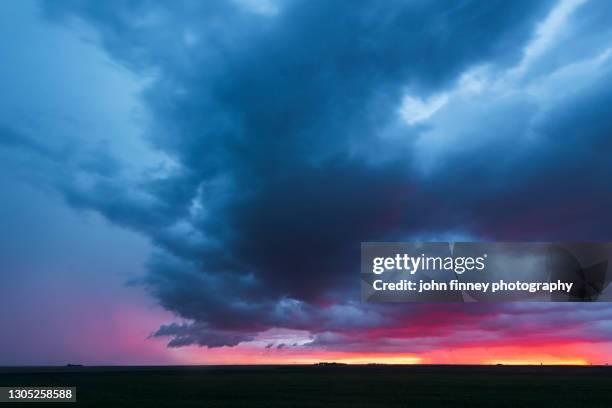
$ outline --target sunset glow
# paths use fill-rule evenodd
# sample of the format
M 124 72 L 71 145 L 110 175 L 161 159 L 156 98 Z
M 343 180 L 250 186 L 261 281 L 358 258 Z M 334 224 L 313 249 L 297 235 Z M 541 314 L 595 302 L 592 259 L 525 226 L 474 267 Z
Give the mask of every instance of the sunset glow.
M 231 348 L 210 349 L 206 350 L 194 347 L 187 347 L 171 351 L 176 363 L 183 364 L 313 364 L 323 362 L 333 362 L 349 364 L 428 364 L 506 365 L 605 365 L 610 354 L 610 346 L 592 344 L 558 344 L 546 346 L 522 347 L 512 346 L 470 347 L 450 349 L 433 350 L 421 353 L 409 353 L 351 352 L 299 349 L 275 350 L 263 349 L 246 345 L 241 345 Z

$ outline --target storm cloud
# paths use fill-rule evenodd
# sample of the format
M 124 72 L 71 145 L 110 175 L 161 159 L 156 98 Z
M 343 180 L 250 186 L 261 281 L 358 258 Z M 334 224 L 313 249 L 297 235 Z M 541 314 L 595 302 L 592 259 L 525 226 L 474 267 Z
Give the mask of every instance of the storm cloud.
M 153 336 L 169 337 L 172 348 L 192 344 L 210 347 L 234 346 L 272 328 L 304 330 L 314 335 L 309 347 L 377 345 L 384 349 L 389 338 L 420 339 L 440 346 L 462 330 L 493 333 L 487 341 L 511 337 L 516 329 L 542 323 L 532 336 L 572 338 L 569 331 L 554 330 L 542 321 L 567 310 L 560 306 L 527 311 L 516 305 L 461 306 L 451 313 L 431 304 L 403 308 L 358 303 L 359 243 L 365 241 L 468 238 L 486 240 L 607 240 L 612 226 L 607 210 L 612 204 L 610 146 L 612 123 L 607 106 L 612 97 L 611 32 L 605 4 L 575 1 L 462 1 L 457 3 L 421 1 L 299 1 L 41 2 L 46 19 L 78 31 L 85 26 L 112 60 L 145 81 L 140 97 L 147 112 L 146 141 L 161 157 L 127 176 L 130 163 L 101 150 L 90 161 L 76 160 L 71 166 L 86 175 L 86 183 L 59 166 L 68 157 L 88 158 L 91 153 L 50 150 L 6 127 L 3 148 L 28 152 L 39 159 L 41 170 L 74 208 L 96 211 L 118 225 L 144 234 L 157 248 L 139 282 L 165 308 L 185 321 L 162 326 Z M 605 306 L 582 307 L 587 317 L 563 320 L 572 328 L 589 327 L 598 342 L 610 331 L 598 325 L 597 318 L 611 319 Z

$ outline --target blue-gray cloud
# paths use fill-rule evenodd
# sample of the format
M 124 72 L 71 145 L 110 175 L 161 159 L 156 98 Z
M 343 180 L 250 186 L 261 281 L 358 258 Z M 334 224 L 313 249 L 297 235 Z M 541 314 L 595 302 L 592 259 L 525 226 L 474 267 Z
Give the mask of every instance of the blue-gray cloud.
M 93 176 L 85 185 L 65 176 L 52 180 L 74 207 L 96 210 L 114 222 L 147 235 L 158 249 L 142 282 L 164 307 L 191 322 L 163 326 L 156 335 L 172 337 L 171 346 L 197 344 L 213 347 L 250 340 L 272 326 L 316 332 L 353 332 L 356 320 L 370 327 L 391 327 L 423 309 L 401 311 L 351 304 L 358 290 L 357 269 L 359 241 L 388 240 L 456 232 L 484 239 L 606 239 L 611 226 L 605 211 L 612 197 L 605 183 L 611 171 L 605 152 L 612 127 L 605 106 L 611 92 L 607 43 L 612 36 L 603 23 L 601 5 L 581 2 L 412 2 L 377 1 L 365 2 L 279 1 L 276 12 L 266 14 L 237 2 L 66 2 L 42 3 L 48 19 L 68 26 L 83 22 L 97 32 L 102 47 L 114 61 L 148 80 L 141 100 L 152 118 L 146 139 L 171 162 L 169 168 L 126 179 L 120 163 L 105 158 L 77 168 Z M 589 47 L 562 47 L 569 33 L 587 40 Z M 5 144 L 41 150 L 12 133 Z M 585 26 L 591 22 L 601 28 L 600 35 Z

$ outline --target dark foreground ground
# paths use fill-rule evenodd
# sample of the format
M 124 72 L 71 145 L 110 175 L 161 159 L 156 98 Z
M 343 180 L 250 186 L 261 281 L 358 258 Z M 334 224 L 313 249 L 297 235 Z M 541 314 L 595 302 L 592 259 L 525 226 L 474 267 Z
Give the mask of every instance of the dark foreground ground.
M 305 366 L 229 366 L 223 367 L 89 367 L 43 368 L 0 368 L 0 386 L 77 386 L 77 403 L 47 403 L 54 407 L 66 406 L 107 407 L 329 407 L 598 407 L 612 407 L 612 367 L 488 366 L 339 366 L 335 367 Z M 11 404 L 0 402 L 0 408 Z

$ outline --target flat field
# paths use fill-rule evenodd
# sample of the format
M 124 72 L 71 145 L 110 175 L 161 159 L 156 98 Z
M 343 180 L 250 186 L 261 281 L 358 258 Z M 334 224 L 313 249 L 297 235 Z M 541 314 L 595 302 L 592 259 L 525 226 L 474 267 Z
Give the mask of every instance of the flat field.
M 602 366 L 568 367 L 560 366 L 289 366 L 199 366 L 177 367 L 44 367 L 0 368 L 0 386 L 77 386 L 77 403 L 51 403 L 52 407 L 196 407 L 243 407 L 247 408 L 298 407 L 419 407 L 612 407 L 612 367 Z M 10 405 L 0 403 L 0 408 Z M 23 407 L 27 405 L 11 404 Z

